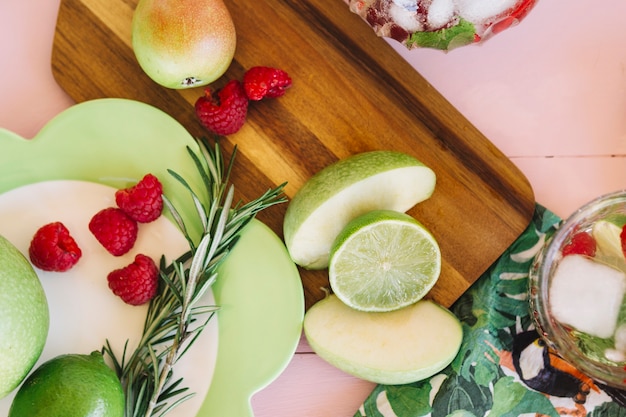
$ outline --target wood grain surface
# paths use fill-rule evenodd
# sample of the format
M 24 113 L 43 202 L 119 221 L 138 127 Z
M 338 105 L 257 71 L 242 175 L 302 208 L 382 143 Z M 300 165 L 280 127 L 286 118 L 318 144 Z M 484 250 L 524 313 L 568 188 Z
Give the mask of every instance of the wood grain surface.
M 448 307 L 471 285 L 527 226 L 534 208 L 534 193 L 522 173 L 422 77 L 340 0 L 225 0 L 237 28 L 238 43 L 234 61 L 226 74 L 211 86 L 216 89 L 232 78 L 240 78 L 247 68 L 258 65 L 276 66 L 286 70 L 293 79 L 293 86 L 282 98 L 251 103 L 247 122 L 237 134 L 219 140 L 227 154 L 237 145 L 238 151 L 232 179 L 240 199 L 252 200 L 271 187 L 287 181 L 286 194 L 290 198 L 310 176 L 331 163 L 359 152 L 378 149 L 391 149 L 413 154 L 437 173 L 437 186 L 433 197 L 408 211 L 430 229 L 440 244 L 444 261 L 441 278 L 428 296 Z M 63 0 L 60 7 L 52 54 L 53 75 L 60 85 L 76 102 L 105 97 L 119 97 L 142 101 L 161 109 L 179 121 L 195 136 L 206 136 L 207 132 L 196 120 L 193 105 L 204 89 L 168 90 L 152 82 L 138 66 L 130 45 L 130 24 L 136 0 Z M 301 271 L 307 308 L 324 296 L 328 282 L 326 271 Z M 281 237 L 285 204 L 263 211 L 258 217 Z

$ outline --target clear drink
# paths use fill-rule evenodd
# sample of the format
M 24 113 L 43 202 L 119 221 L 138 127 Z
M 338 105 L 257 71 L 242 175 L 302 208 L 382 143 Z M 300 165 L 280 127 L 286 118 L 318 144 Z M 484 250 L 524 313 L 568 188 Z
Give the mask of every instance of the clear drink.
M 530 287 L 529 298 L 533 316 L 537 329 L 546 342 L 565 359 L 592 378 L 610 385 L 621 388 L 626 387 L 626 261 L 622 248 L 620 235 L 626 220 L 626 190 L 599 197 L 582 207 L 564 221 L 536 258 L 529 275 Z

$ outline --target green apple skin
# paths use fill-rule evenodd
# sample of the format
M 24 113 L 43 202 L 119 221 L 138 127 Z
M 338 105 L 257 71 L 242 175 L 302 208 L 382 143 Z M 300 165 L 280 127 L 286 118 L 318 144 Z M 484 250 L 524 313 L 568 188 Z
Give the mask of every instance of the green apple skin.
M 18 249 L 4 237 L 0 236 L 0 318 L 0 385 L 0 398 L 4 398 L 18 386 L 25 378 L 41 355 L 47 338 L 49 327 L 49 310 L 45 293 L 37 275 L 30 263 Z
M 153 81 L 167 88 L 180 89 L 203 86 L 215 81 L 226 72 L 233 59 L 236 47 L 236 33 L 234 23 L 226 6 L 222 0 L 140 0 L 134 12 L 132 22 L 132 47 L 138 62 L 142 69 Z
M 434 193 L 436 178 L 434 171 L 412 156 L 401 152 L 385 150 L 378 150 L 359 153 L 331 164 L 315 174 L 298 190 L 288 205 L 283 224 L 283 233 L 286 246 L 293 261 L 304 268 L 313 270 L 327 268 L 332 244 L 342 229 L 353 219 L 370 211 L 384 209 L 405 212 L 418 203 L 429 198 Z
M 425 379 L 442 370 L 452 362 L 460 349 L 463 338 L 463 328 L 458 318 L 445 308 L 432 301 L 423 299 L 412 305 L 389 312 L 366 312 L 353 309 L 346 305 L 333 294 L 311 306 L 305 315 L 304 330 L 307 341 L 315 353 L 327 362 L 344 372 L 365 380 L 381 384 L 393 385 L 410 383 Z

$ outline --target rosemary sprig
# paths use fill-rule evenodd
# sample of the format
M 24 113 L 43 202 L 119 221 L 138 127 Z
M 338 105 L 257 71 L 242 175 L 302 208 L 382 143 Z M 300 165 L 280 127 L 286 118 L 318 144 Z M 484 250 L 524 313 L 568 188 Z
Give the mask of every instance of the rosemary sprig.
M 187 148 L 206 188 L 202 193 L 193 189 L 185 179 L 175 172 L 167 170 L 173 177 L 188 190 L 193 201 L 202 229 L 200 241 L 196 244 L 180 213 L 168 198 L 164 196 L 164 203 L 190 245 L 190 250 L 179 258 L 168 264 L 163 256 L 160 261 L 160 291 L 149 305 L 141 340 L 133 353 L 126 359 L 126 345 L 121 360 L 116 357 L 108 341 L 103 349 L 111 358 L 125 391 L 126 401 L 125 417 L 142 417 L 163 416 L 193 395 L 182 384 L 182 378 L 172 381 L 172 370 L 177 361 L 189 349 L 216 312 L 217 306 L 198 305 L 200 299 L 216 280 L 218 267 L 235 245 L 244 227 L 261 211 L 273 205 L 286 201 L 282 193 L 285 184 L 269 190 L 252 202 L 233 206 L 234 186 L 228 183 L 236 151 L 236 146 L 227 165 L 225 165 L 218 142 L 212 150 L 202 140 L 198 140 L 200 154 L 195 153 L 191 148 Z M 199 196 L 205 193 L 208 197 L 204 199 Z

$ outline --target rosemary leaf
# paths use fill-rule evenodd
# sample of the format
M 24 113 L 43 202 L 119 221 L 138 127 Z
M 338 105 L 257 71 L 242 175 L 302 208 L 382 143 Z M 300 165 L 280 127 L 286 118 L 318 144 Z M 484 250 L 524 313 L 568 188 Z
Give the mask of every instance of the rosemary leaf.
M 165 195 L 162 195 L 165 208 L 170 212 L 177 226 L 182 232 L 191 247 L 193 248 L 194 244 L 192 239 L 190 239 L 189 234 L 186 228 L 181 216 L 172 203 Z
M 237 149 L 235 147 L 226 165 L 218 143 L 211 149 L 204 140 L 198 139 L 199 152 L 194 152 L 189 146 L 187 150 L 202 182 L 204 190 L 194 190 L 188 181 L 176 172 L 168 170 L 169 174 L 188 192 L 195 209 L 196 220 L 201 227 L 201 235 L 198 244 L 191 235 L 189 225 L 169 198 L 163 195 L 164 205 L 189 243 L 189 251 L 169 264 L 162 256 L 160 263 L 160 279 L 159 292 L 149 303 L 142 336 L 135 350 L 127 357 L 128 341 L 124 347 L 121 359 L 117 358 L 107 339 L 103 350 L 110 358 L 125 390 L 126 400 L 125 417 L 161 417 L 194 395 L 187 387 L 182 386 L 183 378 L 172 381 L 173 368 L 176 363 L 192 346 L 218 310 L 220 306 L 202 305 L 200 300 L 218 278 L 217 269 L 236 244 L 241 232 L 259 212 L 273 205 L 285 202 L 283 194 L 284 183 L 277 187 L 269 190 L 253 201 L 243 204 L 239 202 L 234 205 L 234 186 L 228 184 Z

